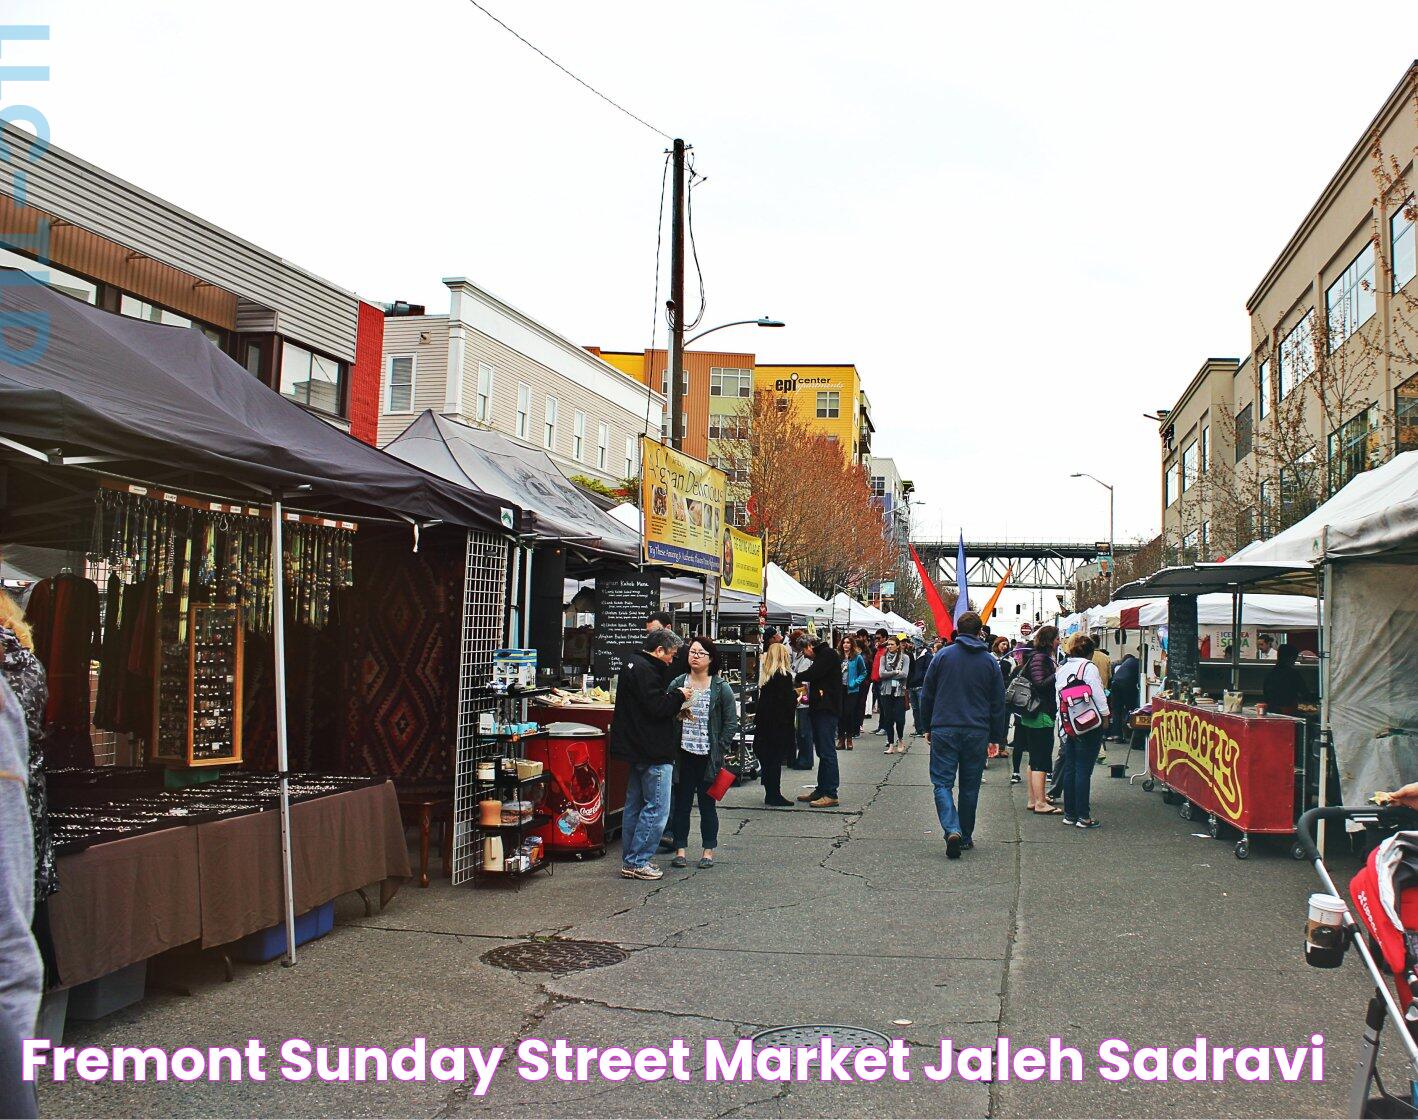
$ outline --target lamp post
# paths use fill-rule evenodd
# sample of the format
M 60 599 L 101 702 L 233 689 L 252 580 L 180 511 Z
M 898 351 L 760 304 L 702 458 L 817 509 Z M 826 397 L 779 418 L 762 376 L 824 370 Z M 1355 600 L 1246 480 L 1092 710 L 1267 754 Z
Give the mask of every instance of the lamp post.
M 682 449 L 684 416 L 684 371 L 674 367 L 683 366 L 684 348 L 717 331 L 740 325 L 754 325 L 767 328 L 780 328 L 786 326 L 783 321 L 763 316 L 756 319 L 745 319 L 722 324 L 704 331 L 671 348 L 667 370 L 670 408 L 670 446 L 677 450 Z
M 1087 478 L 1104 487 L 1109 492 L 1109 582 L 1109 600 L 1111 603 L 1115 587 L 1115 578 L 1116 562 L 1114 540 L 1114 486 L 1086 472 L 1075 472 L 1069 477 L 1076 478 Z

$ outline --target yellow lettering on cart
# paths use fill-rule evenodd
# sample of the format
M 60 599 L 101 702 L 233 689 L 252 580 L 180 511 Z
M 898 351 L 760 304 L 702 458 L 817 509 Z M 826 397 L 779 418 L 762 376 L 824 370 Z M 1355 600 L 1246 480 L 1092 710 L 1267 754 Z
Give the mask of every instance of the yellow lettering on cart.
M 1237 771 L 1240 745 L 1217 725 L 1190 711 L 1169 709 L 1155 713 L 1152 722 L 1152 734 L 1156 745 L 1158 770 L 1165 778 L 1174 767 L 1185 766 L 1198 775 L 1214 793 L 1225 816 L 1234 819 L 1240 816 L 1243 798 Z

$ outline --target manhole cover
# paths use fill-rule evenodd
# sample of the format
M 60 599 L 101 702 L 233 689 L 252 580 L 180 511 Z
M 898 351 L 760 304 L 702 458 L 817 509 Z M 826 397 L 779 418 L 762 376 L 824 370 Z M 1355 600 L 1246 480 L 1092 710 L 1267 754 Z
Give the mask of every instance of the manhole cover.
M 795 1025 L 767 1029 L 750 1036 L 756 1049 L 770 1046 L 807 1047 L 817 1046 L 822 1038 L 830 1038 L 834 1044 L 840 1047 L 876 1047 L 885 1049 L 891 1045 L 891 1038 L 874 1030 L 859 1027 L 839 1025 Z
M 482 960 L 491 965 L 507 970 L 523 972 L 571 972 L 617 964 L 627 959 L 629 954 L 618 946 L 606 943 L 568 940 L 547 940 L 526 942 L 494 948 L 483 955 Z

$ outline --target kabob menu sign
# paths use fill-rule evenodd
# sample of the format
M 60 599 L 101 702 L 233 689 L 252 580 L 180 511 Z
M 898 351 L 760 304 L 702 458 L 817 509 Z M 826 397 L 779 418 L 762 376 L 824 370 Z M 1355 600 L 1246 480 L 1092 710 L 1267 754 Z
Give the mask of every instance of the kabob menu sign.
M 721 574 L 723 546 L 723 512 L 727 480 L 724 472 L 674 450 L 647 437 L 642 437 L 642 501 L 644 532 L 644 557 L 647 563 L 663 564 L 716 576 Z

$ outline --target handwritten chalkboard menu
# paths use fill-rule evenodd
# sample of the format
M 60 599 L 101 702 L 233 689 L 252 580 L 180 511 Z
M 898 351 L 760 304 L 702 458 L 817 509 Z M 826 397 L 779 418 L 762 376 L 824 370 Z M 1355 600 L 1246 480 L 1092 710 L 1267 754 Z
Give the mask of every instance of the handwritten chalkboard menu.
M 596 625 L 592 669 L 596 676 L 609 676 L 618 673 L 630 653 L 642 649 L 645 639 L 645 621 L 649 614 L 659 609 L 659 573 L 635 573 L 598 575 L 596 582 L 597 596 Z

